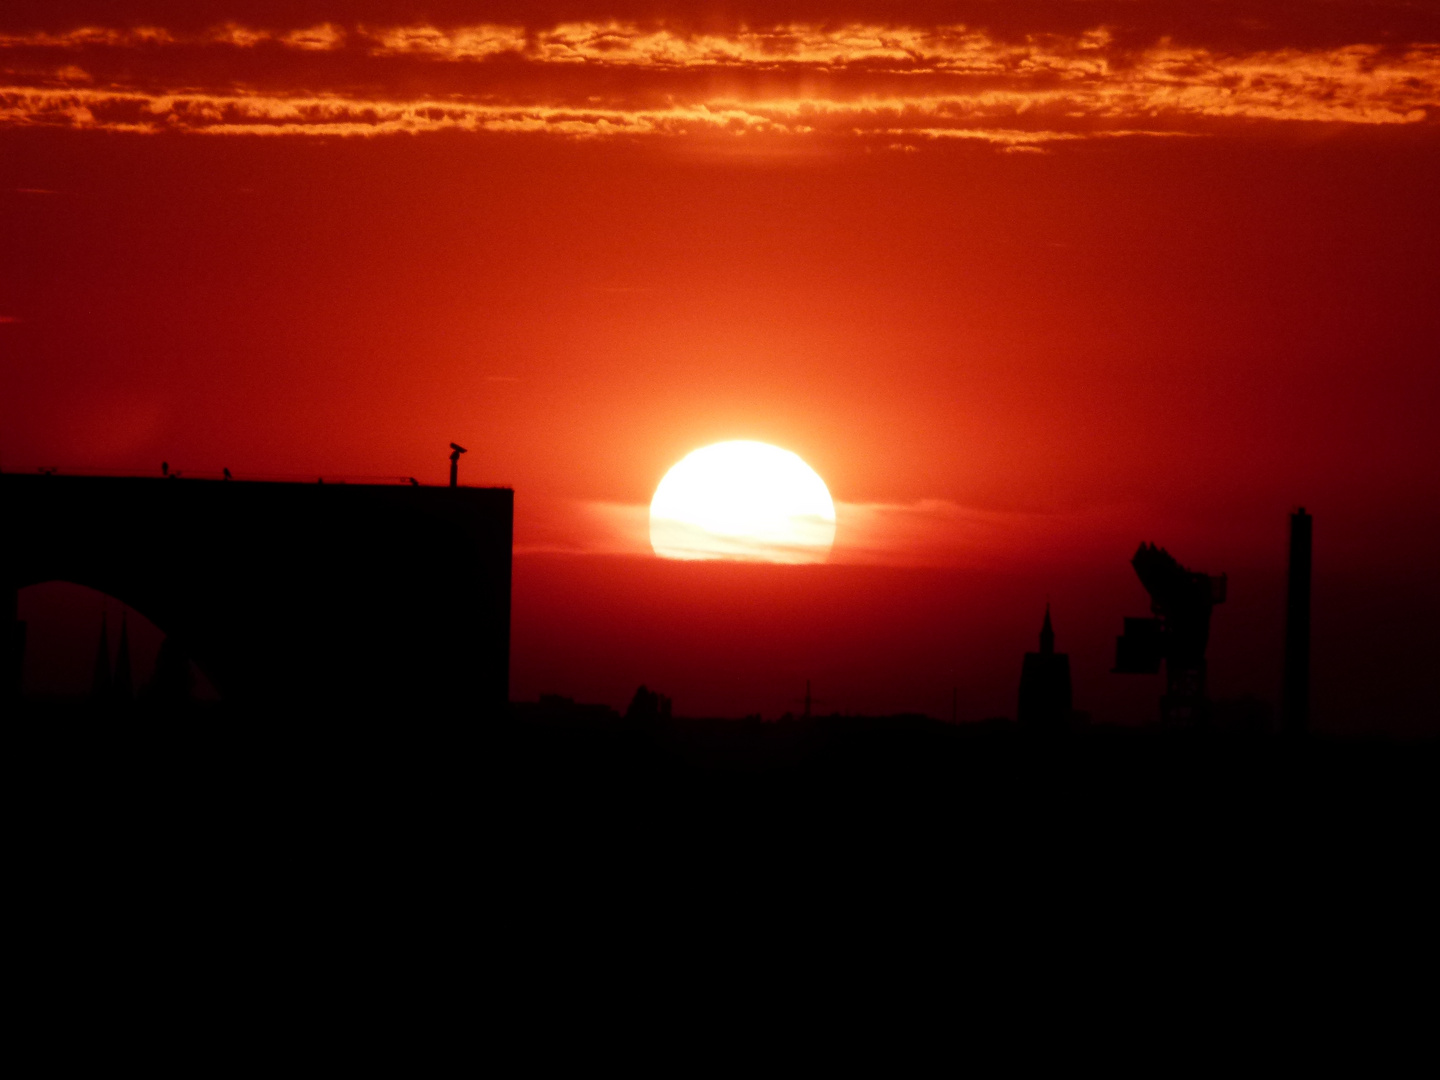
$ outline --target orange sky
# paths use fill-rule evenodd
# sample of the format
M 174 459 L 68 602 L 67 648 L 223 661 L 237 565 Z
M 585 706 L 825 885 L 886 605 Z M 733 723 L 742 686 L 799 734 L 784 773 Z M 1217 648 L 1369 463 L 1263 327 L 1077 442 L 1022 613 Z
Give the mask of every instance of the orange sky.
M 1012 626 L 992 647 L 1018 664 L 1047 596 L 1073 589 L 1095 672 L 1077 676 L 1077 703 L 1125 695 L 1098 666 L 1120 617 L 1145 608 L 1124 561 L 1142 536 L 1202 568 L 1273 574 L 1283 557 L 1284 514 L 1301 501 L 1317 513 L 1317 565 L 1350 599 L 1344 622 L 1388 626 L 1398 642 L 1433 630 L 1397 597 L 1440 599 L 1434 568 L 1440 268 L 1440 11 L 1378 3 L 1083 3 L 431 5 L 425 21 L 383 4 L 15 4 L 0 17 L 0 467 L 154 471 L 162 458 L 194 474 L 408 476 L 441 482 L 450 439 L 470 447 L 462 476 L 517 489 L 516 690 L 619 699 L 638 680 L 665 684 L 680 708 L 776 712 L 810 667 L 855 674 L 835 707 L 920 707 L 974 667 L 989 626 Z M 770 610 L 777 584 L 757 576 L 753 655 L 733 659 L 723 691 L 704 670 L 733 622 L 698 583 L 661 577 L 644 554 L 643 508 L 665 470 L 692 448 L 729 438 L 761 439 L 796 451 L 828 481 L 841 513 L 834 565 L 810 576 L 852 628 L 818 637 Z M 654 622 L 653 602 L 702 628 L 683 654 L 632 628 L 625 657 L 586 646 L 603 625 Z M 975 682 L 978 713 L 1013 709 L 1009 676 Z M 909 575 L 942 574 L 956 611 L 920 602 Z M 1263 663 L 1230 689 L 1274 697 Z M 1371 666 L 1345 676 L 1353 699 L 1380 677 Z M 602 600 L 618 580 L 645 604 Z M 957 581 L 991 574 L 971 605 Z M 1402 713 L 1431 692 L 1414 683 Z

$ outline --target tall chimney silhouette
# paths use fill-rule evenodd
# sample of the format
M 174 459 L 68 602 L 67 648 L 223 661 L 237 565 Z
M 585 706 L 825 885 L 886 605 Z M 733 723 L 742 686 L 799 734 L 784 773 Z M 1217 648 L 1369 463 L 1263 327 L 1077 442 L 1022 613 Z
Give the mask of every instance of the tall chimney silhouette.
M 1309 727 L 1309 670 L 1312 560 L 1312 517 L 1301 507 L 1291 515 L 1283 682 L 1282 689 L 1282 714 L 1284 731 L 1288 734 L 1304 734 Z

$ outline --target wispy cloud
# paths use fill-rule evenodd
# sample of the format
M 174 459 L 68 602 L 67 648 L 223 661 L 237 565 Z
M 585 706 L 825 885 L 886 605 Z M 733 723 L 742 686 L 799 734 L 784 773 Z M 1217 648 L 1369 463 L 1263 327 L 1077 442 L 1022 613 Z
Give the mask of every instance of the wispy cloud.
M 516 554 L 628 555 L 653 555 L 649 539 L 649 504 L 632 504 L 594 500 L 570 500 L 535 498 L 527 501 L 517 509 L 514 546 Z
M 104 89 L 0 86 L 0 124 L 61 126 L 144 133 L 187 131 L 215 134 L 281 134 L 365 136 L 447 130 L 550 134 L 581 138 L 709 132 L 780 131 L 803 132 L 807 127 L 766 116 L 766 109 L 721 102 L 661 108 L 630 108 L 459 102 L 437 98 L 406 101 L 377 100 L 332 94 L 309 95 L 158 93 Z
M 343 30 L 329 23 L 290 31 L 277 39 L 284 45 L 304 51 L 331 51 L 342 47 L 346 36 Z
M 1045 513 L 982 509 L 938 498 L 904 503 L 837 502 L 833 547 L 827 560 L 831 564 L 907 567 L 1002 567 L 1064 559 L 1113 559 L 1116 552 L 1126 553 L 1155 526 L 1154 515 L 1127 506 L 1101 506 Z M 653 556 L 649 505 L 598 501 L 530 500 L 516 514 L 516 553 Z M 713 551 L 712 537 L 705 537 L 706 557 L 728 557 L 745 561 L 815 562 L 814 551 L 740 544 L 731 552 Z
M 1006 566 L 1018 560 L 1040 562 L 1062 551 L 1071 554 L 1086 546 L 1086 538 L 1103 547 L 1121 535 L 1119 551 L 1130 541 L 1128 515 L 1121 510 L 1106 508 L 1050 513 L 989 510 L 965 506 L 949 500 L 932 499 L 903 503 L 837 503 L 836 542 L 831 562 L 904 566 Z
M 521 54 L 527 51 L 528 38 L 523 26 L 481 25 L 455 29 L 443 29 L 426 25 L 370 30 L 363 35 L 369 41 L 369 51 L 376 56 L 399 55 L 439 60 L 483 60 L 502 54 Z
M 0 47 L 30 59 L 10 67 L 10 85 L 0 89 L 0 123 L 144 132 L 187 131 L 226 134 L 372 135 L 447 130 L 546 134 L 569 138 L 722 134 L 870 141 L 904 147 L 979 140 L 1017 151 L 1097 137 L 1147 137 L 1220 131 L 1227 122 L 1407 126 L 1427 122 L 1440 100 L 1440 43 L 1385 47 L 1373 43 L 1233 53 L 1159 40 L 1143 48 L 1121 47 L 1104 27 L 1070 36 L 1047 34 L 1006 42 L 963 26 L 794 25 L 706 34 L 630 23 L 575 22 L 537 29 L 517 25 L 345 27 L 327 23 L 280 32 L 229 24 L 187 35 L 157 27 L 0 35 Z M 339 67 L 327 68 L 275 65 L 274 50 L 330 56 Z M 167 49 L 178 58 L 147 75 L 145 57 Z M 245 64 L 263 45 L 273 52 L 247 81 Z M 233 54 L 224 66 L 208 60 L 216 48 Z M 231 82 L 212 86 L 205 79 L 223 69 Z
M 90 47 L 129 48 L 145 45 L 171 45 L 183 40 L 167 30 L 157 27 L 140 27 L 123 29 L 88 26 L 59 33 L 41 31 L 32 33 L 0 33 L 0 48 L 19 49 L 78 49 Z

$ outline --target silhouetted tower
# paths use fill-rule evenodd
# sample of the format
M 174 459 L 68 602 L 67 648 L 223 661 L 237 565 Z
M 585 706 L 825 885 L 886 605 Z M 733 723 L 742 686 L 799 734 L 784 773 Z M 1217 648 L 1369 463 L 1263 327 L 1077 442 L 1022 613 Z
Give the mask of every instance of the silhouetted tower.
M 802 718 L 808 719 L 813 716 L 813 709 L 814 705 L 823 703 L 825 699 L 814 698 L 812 694 L 811 684 L 811 680 L 807 679 L 806 682 L 805 694 L 802 698 L 796 699 L 789 699 L 793 702 L 797 702 L 802 703 L 803 707 Z
M 1301 507 L 1291 515 L 1282 705 L 1284 731 L 1291 734 L 1303 734 L 1309 727 L 1309 668 L 1312 560 L 1312 517 Z
M 92 676 L 92 697 L 96 702 L 109 703 L 112 691 L 112 681 L 109 654 L 107 613 L 102 611 L 102 620 L 100 634 Z
M 458 464 L 460 456 L 468 450 L 453 442 L 450 445 L 452 451 L 449 457 L 450 465 L 449 485 L 452 489 L 458 486 Z
M 1026 652 L 1023 662 L 1017 713 L 1018 722 L 1028 726 L 1052 728 L 1063 727 L 1070 721 L 1072 713 L 1072 692 L 1068 654 L 1057 654 L 1054 650 L 1054 635 L 1048 603 L 1039 637 L 1040 647 L 1039 652 Z
M 112 694 L 115 701 L 121 705 L 129 705 L 133 699 L 133 683 L 128 632 L 128 624 L 125 612 L 122 609 L 122 625 L 113 677 Z
M 1203 720 L 1208 714 L 1206 651 L 1212 608 L 1226 599 L 1227 579 L 1225 575 L 1214 576 L 1185 569 L 1165 549 L 1142 542 L 1131 563 L 1151 598 L 1151 609 L 1156 618 L 1125 618 L 1125 633 L 1117 639 L 1115 673 L 1157 673 L 1163 659 L 1166 671 L 1166 692 L 1161 700 L 1161 719 L 1181 723 Z

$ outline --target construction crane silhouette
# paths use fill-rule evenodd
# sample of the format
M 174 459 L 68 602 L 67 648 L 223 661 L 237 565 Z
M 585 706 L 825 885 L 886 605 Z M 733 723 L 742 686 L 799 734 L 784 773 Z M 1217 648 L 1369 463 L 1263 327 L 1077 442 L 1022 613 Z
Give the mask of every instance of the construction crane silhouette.
M 1125 633 L 1117 638 L 1115 674 L 1157 674 L 1163 659 L 1166 673 L 1166 691 L 1161 700 L 1161 719 L 1173 723 L 1190 723 L 1204 720 L 1209 712 L 1206 653 L 1212 608 L 1226 599 L 1227 577 L 1187 570 L 1164 549 L 1142 542 L 1131 561 L 1137 575 L 1150 596 L 1153 618 L 1124 618 Z
M 450 445 L 452 451 L 449 457 L 450 465 L 449 485 L 452 489 L 458 486 L 458 463 L 461 454 L 468 452 L 465 448 L 453 442 Z

